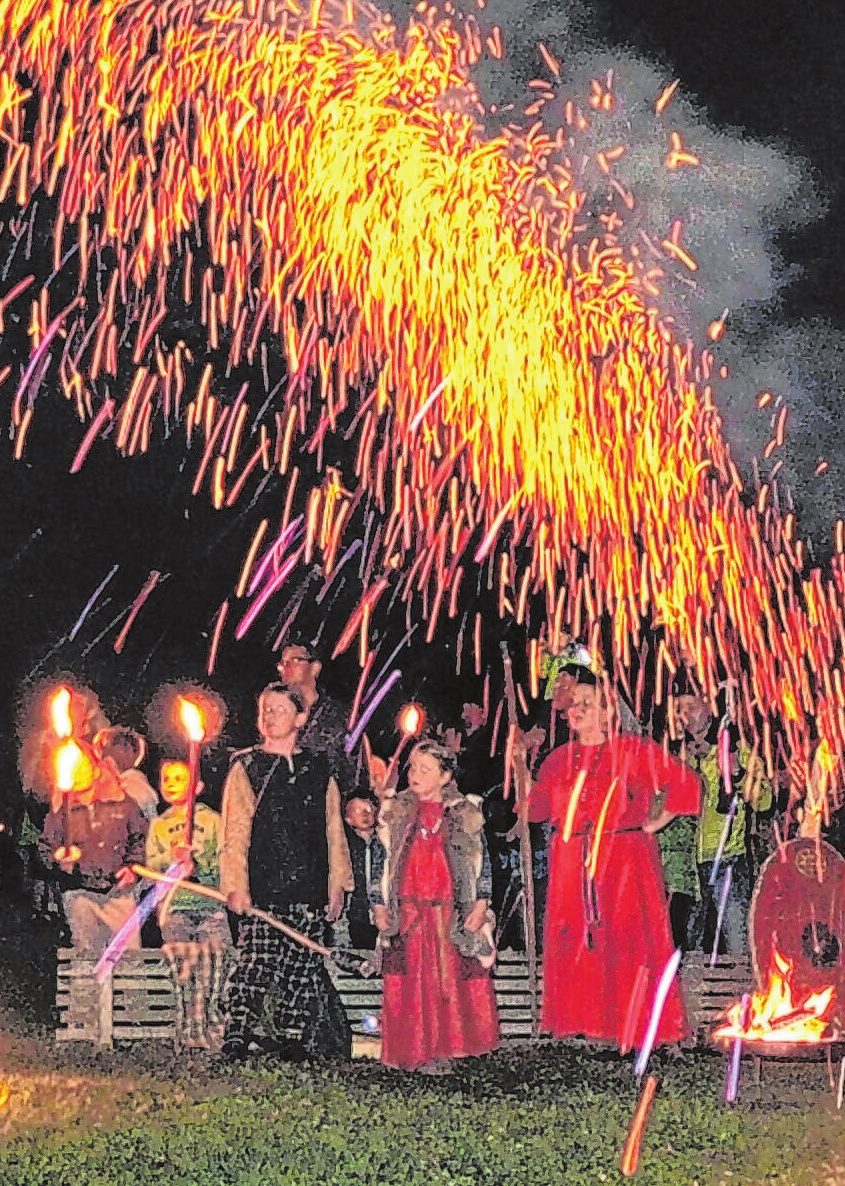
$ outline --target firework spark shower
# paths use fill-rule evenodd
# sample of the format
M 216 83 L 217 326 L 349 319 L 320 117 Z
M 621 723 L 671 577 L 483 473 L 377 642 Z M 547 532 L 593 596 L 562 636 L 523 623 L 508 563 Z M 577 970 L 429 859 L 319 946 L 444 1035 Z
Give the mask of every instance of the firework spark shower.
M 465 570 L 485 564 L 499 588 L 499 609 L 523 623 L 535 599 L 543 609 L 552 646 L 564 630 L 599 647 L 603 614 L 611 617 L 609 662 L 624 685 L 645 626 L 656 632 L 656 696 L 684 655 L 711 696 L 726 679 L 738 689 L 741 723 L 773 766 L 773 729 L 782 729 L 799 791 L 819 738 L 833 755 L 845 744 L 845 579 L 841 537 L 830 579 L 806 570 L 802 544 L 762 491 L 751 500 L 722 439 L 714 394 L 719 376 L 714 355 L 677 339 L 659 315 L 660 276 L 672 268 L 696 274 L 682 218 L 654 228 L 648 260 L 618 234 L 637 197 L 615 177 L 614 90 L 610 72 L 566 100 L 555 132 L 540 123 L 485 140 L 467 67 L 484 49 L 477 25 L 441 23 L 430 9 L 403 34 L 362 5 L 262 3 L 5 1 L 0 4 L 0 200 L 15 202 L 19 258 L 0 300 L 0 315 L 29 310 L 29 357 L 19 376 L 4 373 L 17 455 L 22 457 L 48 374 L 76 408 L 81 431 L 68 446 L 68 467 L 79 470 L 93 451 L 112 446 L 131 458 L 178 429 L 195 448 L 195 487 L 222 509 L 274 472 L 285 489 L 279 541 L 301 504 L 305 538 L 288 555 L 263 554 L 256 534 L 239 583 L 256 604 L 317 558 L 329 580 L 362 497 L 372 506 L 361 555 L 359 604 L 337 635 L 341 650 L 359 638 L 363 681 L 372 663 L 369 632 L 391 589 L 429 628 L 458 613 Z M 586 151 L 607 178 L 610 197 L 600 236 L 586 231 L 577 162 Z M 701 157 L 672 124 L 672 88 L 652 97 L 664 131 L 666 176 L 700 168 Z M 55 205 L 51 277 L 39 288 L 25 261 L 38 203 Z M 197 308 L 216 368 L 170 329 L 168 313 L 185 305 Z M 353 441 L 354 468 L 331 464 L 340 440 Z M 284 377 L 271 386 L 267 353 L 284 357 Z M 546 51 L 548 94 L 553 93 L 560 64 Z M 772 448 L 782 447 L 786 418 L 779 418 Z

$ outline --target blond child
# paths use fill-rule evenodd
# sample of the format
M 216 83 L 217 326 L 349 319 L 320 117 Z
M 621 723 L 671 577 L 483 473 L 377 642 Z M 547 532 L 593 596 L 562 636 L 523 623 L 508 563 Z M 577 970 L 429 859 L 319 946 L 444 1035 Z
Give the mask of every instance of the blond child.
M 162 900 L 158 917 L 165 952 L 175 971 L 180 1015 L 177 1024 L 177 1045 L 218 1049 L 222 1042 L 223 1021 L 219 1011 L 221 990 L 232 948 L 227 912 L 218 902 L 187 890 L 177 889 Z M 184 762 L 166 759 L 160 767 L 160 793 L 169 808 L 150 823 L 146 846 L 146 863 L 149 868 L 163 873 L 177 861 L 182 863 L 183 875 L 215 889 L 219 887 L 219 861 L 220 815 L 201 803 L 191 803 L 190 770 Z M 185 844 L 187 814 L 193 805 L 193 816 L 190 848 Z M 203 790 L 201 782 L 196 789 L 198 794 Z

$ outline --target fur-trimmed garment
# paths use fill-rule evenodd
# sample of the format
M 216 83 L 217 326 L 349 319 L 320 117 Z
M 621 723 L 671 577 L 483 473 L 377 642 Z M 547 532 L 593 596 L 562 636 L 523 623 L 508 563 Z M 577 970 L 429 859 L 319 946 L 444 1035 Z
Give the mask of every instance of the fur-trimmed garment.
M 489 899 L 491 888 L 481 809 L 459 793 L 453 781 L 444 788 L 443 803 L 420 801 L 408 790 L 383 805 L 378 829 L 382 847 L 373 857 L 372 903 L 389 907 L 391 925 L 382 933 L 383 959 L 382 1061 L 393 1067 L 418 1067 L 443 1059 L 486 1053 L 498 1046 L 498 1025 L 490 969 L 495 957 L 491 913 L 480 931 L 468 933 L 464 924 L 479 899 Z

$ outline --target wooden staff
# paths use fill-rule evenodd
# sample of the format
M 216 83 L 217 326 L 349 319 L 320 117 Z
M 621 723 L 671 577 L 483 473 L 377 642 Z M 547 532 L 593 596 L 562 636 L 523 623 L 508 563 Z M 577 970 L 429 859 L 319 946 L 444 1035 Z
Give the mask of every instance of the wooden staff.
M 282 933 L 295 942 L 319 954 L 332 960 L 345 970 L 356 971 L 365 976 L 374 975 L 375 967 L 366 958 L 355 955 L 354 953 L 326 947 L 284 923 L 273 915 L 256 907 L 249 907 L 246 913 L 259 919 Z M 182 889 L 219 902 L 224 905 L 228 905 L 228 897 L 218 889 L 188 880 L 179 878 L 174 878 L 141 865 L 133 865 L 132 870 L 137 876 L 155 881 L 168 883 L 175 889 Z
M 530 779 L 525 759 L 524 747 L 521 738 L 513 746 L 513 759 L 515 798 L 519 822 L 517 826 L 520 846 L 520 864 L 523 887 L 522 908 L 525 940 L 528 965 L 528 982 L 531 1012 L 531 1027 L 532 1037 L 537 1037 L 539 1030 L 539 1020 L 537 990 L 537 955 L 533 874 L 533 857 L 527 815 L 527 801 Z M 500 646 L 502 653 L 509 724 L 518 731 L 516 699 L 511 660 L 506 641 L 501 641 Z

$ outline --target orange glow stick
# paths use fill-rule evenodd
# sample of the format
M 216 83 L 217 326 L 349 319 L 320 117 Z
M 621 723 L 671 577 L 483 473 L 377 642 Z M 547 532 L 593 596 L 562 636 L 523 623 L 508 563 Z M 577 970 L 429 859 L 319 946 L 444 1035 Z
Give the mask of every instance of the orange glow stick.
M 649 1075 L 646 1079 L 635 1111 L 631 1123 L 625 1145 L 620 1160 L 620 1170 L 624 1177 L 631 1177 L 636 1173 L 639 1166 L 643 1139 L 659 1081 L 655 1075 Z
M 619 780 L 614 778 L 603 803 L 597 823 L 593 841 L 587 863 L 587 875 L 590 880 L 595 879 L 601 840 L 608 810 Z
M 207 675 L 212 675 L 214 671 L 219 642 L 228 611 L 229 605 L 228 599 L 221 604 L 216 617 L 209 652 L 207 667 Z

